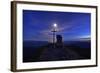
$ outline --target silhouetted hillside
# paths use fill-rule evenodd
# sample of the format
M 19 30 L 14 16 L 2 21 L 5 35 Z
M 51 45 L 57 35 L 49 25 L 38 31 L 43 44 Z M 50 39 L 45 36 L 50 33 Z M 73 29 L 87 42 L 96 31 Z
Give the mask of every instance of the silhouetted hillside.
M 68 60 L 73 60 L 86 59 L 90 59 L 91 57 L 91 52 L 90 41 L 72 41 L 74 42 L 70 41 L 64 42 L 65 43 L 61 46 L 58 46 L 56 43 L 54 48 L 54 44 L 49 43 L 45 42 L 45 44 L 41 42 L 39 42 L 39 41 L 34 44 L 35 40 L 31 45 L 29 43 L 29 46 L 24 46 L 23 49 L 23 62 L 32 62 L 47 61 L 53 61 Z M 41 47 L 39 44 L 41 44 L 42 43 Z M 28 45 L 26 44 L 24 43 L 24 45 Z

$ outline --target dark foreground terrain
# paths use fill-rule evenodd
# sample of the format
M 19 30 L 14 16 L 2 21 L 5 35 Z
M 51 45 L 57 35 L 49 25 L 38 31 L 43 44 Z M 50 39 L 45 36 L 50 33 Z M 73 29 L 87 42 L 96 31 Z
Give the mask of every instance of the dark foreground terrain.
M 60 46 L 56 44 L 55 43 L 55 48 L 53 44 L 45 42 L 41 42 L 37 41 L 39 42 L 27 41 L 29 42 L 24 42 L 23 47 L 24 45 L 23 50 L 23 62 L 32 62 L 47 61 L 53 61 L 68 60 L 75 60 L 86 59 L 90 59 L 91 57 L 91 52 L 90 41 L 69 41 L 65 42 Z

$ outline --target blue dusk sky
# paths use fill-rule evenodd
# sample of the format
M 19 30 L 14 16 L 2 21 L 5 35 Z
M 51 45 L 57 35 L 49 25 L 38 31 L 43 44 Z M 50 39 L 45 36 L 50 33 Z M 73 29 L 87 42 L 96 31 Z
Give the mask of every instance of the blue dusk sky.
M 52 32 L 51 32 L 53 29 L 53 24 L 57 24 L 56 30 L 57 30 L 56 34 L 58 34 L 62 35 L 64 41 L 76 39 L 85 38 L 90 38 L 91 32 L 91 14 L 89 13 L 84 13 L 68 12 L 61 12 L 45 11 L 41 11 L 27 10 L 23 10 L 23 40 L 26 41 L 24 40 L 40 41 L 47 41 L 51 42 L 52 40 Z

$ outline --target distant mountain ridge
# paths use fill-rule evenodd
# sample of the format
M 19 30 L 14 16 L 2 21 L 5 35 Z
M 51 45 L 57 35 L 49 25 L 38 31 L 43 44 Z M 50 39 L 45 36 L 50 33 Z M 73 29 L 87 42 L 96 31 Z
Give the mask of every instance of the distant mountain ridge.
M 28 46 L 37 47 L 42 46 L 48 44 L 48 42 L 46 41 L 23 41 L 24 48 L 25 47 L 30 47 Z

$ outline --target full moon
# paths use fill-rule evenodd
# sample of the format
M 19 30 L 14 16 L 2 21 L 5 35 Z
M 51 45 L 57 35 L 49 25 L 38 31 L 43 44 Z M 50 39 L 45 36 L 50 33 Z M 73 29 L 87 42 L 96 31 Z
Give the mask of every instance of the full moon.
M 56 23 L 52 26 L 57 27 L 57 24 Z

